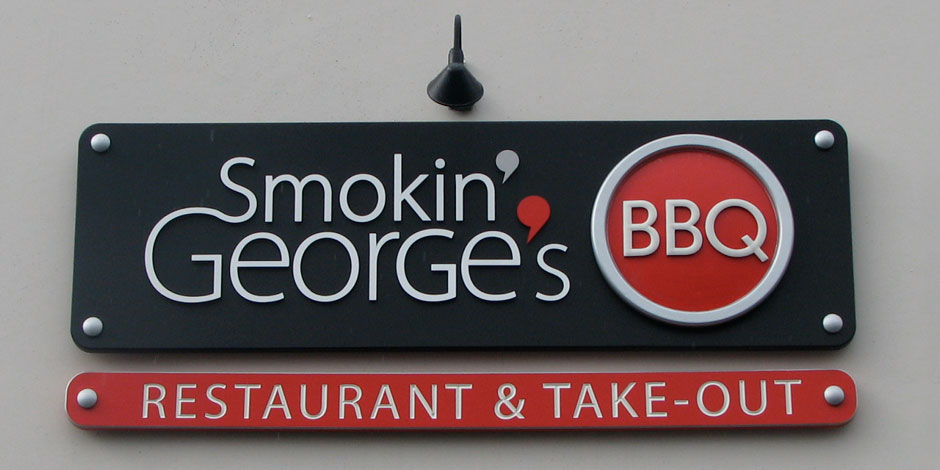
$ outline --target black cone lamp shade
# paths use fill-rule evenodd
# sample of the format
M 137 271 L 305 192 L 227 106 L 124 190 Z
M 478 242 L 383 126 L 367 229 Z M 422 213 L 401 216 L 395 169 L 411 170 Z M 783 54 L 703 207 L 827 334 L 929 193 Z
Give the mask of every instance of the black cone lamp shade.
M 482 84 L 474 78 L 464 63 L 464 57 L 461 42 L 461 20 L 459 14 L 455 17 L 454 36 L 454 47 L 449 51 L 448 64 L 428 85 L 427 92 L 431 100 L 455 110 L 464 111 L 470 110 L 474 104 L 482 98 L 484 92 Z

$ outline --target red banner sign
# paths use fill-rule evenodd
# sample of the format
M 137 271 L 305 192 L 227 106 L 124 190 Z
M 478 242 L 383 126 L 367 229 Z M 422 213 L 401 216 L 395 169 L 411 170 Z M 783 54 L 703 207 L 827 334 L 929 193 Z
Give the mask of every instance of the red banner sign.
M 850 421 L 856 409 L 856 387 L 850 376 L 838 370 L 801 370 L 793 371 L 619 373 L 461 374 L 244 374 L 214 373 L 80 373 L 67 387 L 66 410 L 73 423 L 82 428 L 251 429 L 302 430 L 331 429 L 549 429 L 611 428 L 833 426 Z

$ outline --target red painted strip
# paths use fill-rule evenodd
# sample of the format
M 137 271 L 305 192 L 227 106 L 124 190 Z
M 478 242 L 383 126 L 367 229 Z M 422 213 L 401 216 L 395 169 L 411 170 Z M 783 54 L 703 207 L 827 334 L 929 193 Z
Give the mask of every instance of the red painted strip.
M 84 373 L 73 378 L 67 388 L 66 408 L 71 421 L 82 428 L 253 429 L 522 429 L 829 426 L 847 423 L 856 411 L 856 387 L 849 374 L 835 370 L 625 373 L 455 374 L 244 374 L 214 373 Z M 835 407 L 826 402 L 823 392 L 832 385 L 843 389 L 846 400 Z M 77 396 L 85 388 L 96 392 L 98 401 L 88 410 L 78 405 Z M 743 383 L 745 400 L 740 397 Z

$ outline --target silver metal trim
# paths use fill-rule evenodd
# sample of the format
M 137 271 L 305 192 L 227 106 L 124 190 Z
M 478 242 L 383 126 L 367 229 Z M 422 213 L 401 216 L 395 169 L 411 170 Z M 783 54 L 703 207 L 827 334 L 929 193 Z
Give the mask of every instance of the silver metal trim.
M 102 153 L 106 152 L 111 147 L 111 141 L 109 136 L 103 133 L 99 133 L 94 135 L 90 140 L 90 144 L 92 148 L 95 152 Z
M 76 401 L 79 406 L 85 409 L 89 409 L 93 407 L 97 404 L 98 398 L 97 393 L 92 389 L 86 388 L 78 392 L 76 396 Z
M 600 270 L 610 286 L 628 303 L 650 317 L 677 325 L 690 326 L 706 326 L 725 322 L 747 313 L 767 297 L 777 285 L 785 272 L 792 254 L 794 235 L 794 224 L 791 208 L 784 189 L 771 170 L 755 155 L 746 149 L 734 143 L 717 137 L 697 134 L 680 134 L 654 140 L 634 150 L 616 165 L 601 185 L 592 211 L 591 232 L 592 247 Z M 642 162 L 667 150 L 692 147 L 713 150 L 734 158 L 757 176 L 770 196 L 777 217 L 778 233 L 776 250 L 770 267 L 759 283 L 743 297 L 724 307 L 700 312 L 684 311 L 663 306 L 648 299 L 636 290 L 621 276 L 610 251 L 606 232 L 607 216 L 613 194 L 625 176 Z
M 93 316 L 85 319 L 82 325 L 82 329 L 85 334 L 90 337 L 96 337 L 100 335 L 103 330 L 103 322 L 97 317 Z
M 827 403 L 832 406 L 837 406 L 843 403 L 845 399 L 845 392 L 841 387 L 834 385 L 827 387 L 824 391 L 824 398 Z
M 823 130 L 816 133 L 814 137 L 814 142 L 817 147 L 823 150 L 831 149 L 834 145 L 835 141 L 835 136 L 831 131 L 827 130 Z
M 823 319 L 822 324 L 825 331 L 831 334 L 837 333 L 843 329 L 844 323 L 842 317 L 837 314 L 831 313 L 826 315 Z

